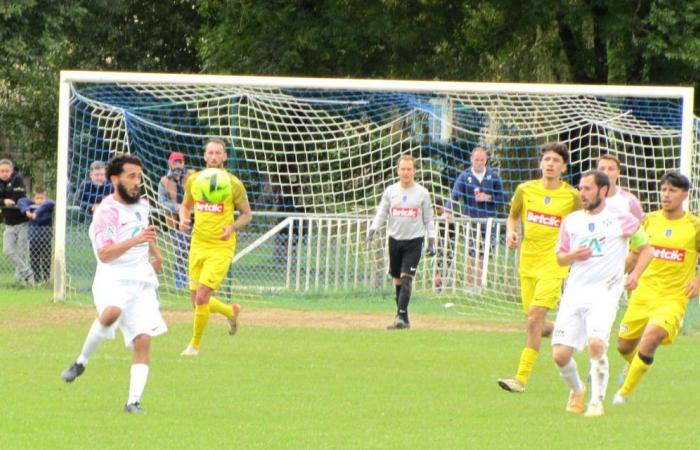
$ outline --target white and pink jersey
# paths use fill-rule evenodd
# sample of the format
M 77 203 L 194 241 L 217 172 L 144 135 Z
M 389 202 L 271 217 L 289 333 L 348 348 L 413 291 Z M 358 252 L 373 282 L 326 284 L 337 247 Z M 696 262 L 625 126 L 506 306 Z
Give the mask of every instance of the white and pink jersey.
M 606 204 L 603 210 L 597 214 L 593 215 L 584 210 L 575 211 L 565 218 L 561 227 L 556 252 L 570 252 L 573 248 L 584 246 L 592 249 L 592 256 L 584 261 L 576 261 L 571 265 L 569 274 L 566 284 L 566 291 L 577 292 L 593 292 L 610 291 L 621 290 L 624 283 L 624 267 L 629 245 L 629 237 L 639 228 L 640 222 L 636 217 L 629 213 L 612 208 Z
M 89 229 L 89 234 L 97 262 L 94 284 L 120 280 L 138 281 L 151 283 L 157 286 L 158 280 L 149 258 L 149 247 L 147 243 L 138 244 L 132 247 L 119 257 L 108 263 L 102 262 L 97 258 L 97 254 L 100 249 L 107 245 L 119 243 L 127 240 L 144 230 L 149 224 L 150 207 L 147 201 L 143 199 L 135 204 L 123 204 L 115 200 L 113 194 L 104 198 L 94 213 L 92 222 Z
M 640 221 L 641 221 L 644 215 L 641 205 L 638 199 L 630 192 L 618 187 L 617 192 L 612 196 L 606 198 L 606 205 L 614 209 L 630 213 Z

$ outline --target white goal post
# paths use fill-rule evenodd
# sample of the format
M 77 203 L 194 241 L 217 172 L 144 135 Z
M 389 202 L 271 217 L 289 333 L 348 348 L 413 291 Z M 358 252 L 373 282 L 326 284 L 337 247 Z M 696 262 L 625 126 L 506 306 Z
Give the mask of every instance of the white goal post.
M 165 174 L 170 150 L 185 153 L 188 167 L 201 169 L 201 146 L 208 137 L 224 138 L 228 146 L 228 169 L 245 181 L 254 211 L 254 222 L 239 238 L 239 257 L 229 277 L 235 291 L 268 292 L 361 292 L 388 291 L 385 250 L 381 246 L 367 250 L 360 242 L 384 188 L 395 181 L 395 161 L 402 153 L 412 153 L 420 163 L 417 178 L 439 202 L 447 202 L 457 174 L 468 167 L 470 151 L 478 145 L 489 150 L 489 163 L 502 177 L 507 201 L 518 183 L 535 177 L 539 147 L 547 142 L 564 141 L 572 151 L 568 181 L 572 182 L 603 153 L 614 153 L 627 169 L 621 184 L 639 196 L 646 209 L 657 207 L 656 182 L 666 170 L 680 170 L 695 182 L 700 181 L 692 87 L 612 86 L 340 79 L 62 71 L 60 82 L 55 238 L 53 266 L 55 302 L 85 291 L 95 265 L 85 237 L 87 221 L 76 200 L 76 186 L 87 177 L 89 164 L 121 152 L 135 153 L 145 161 L 145 192 L 156 211 L 161 210 L 157 195 L 158 180 Z M 457 211 L 455 223 L 444 223 L 439 256 L 422 260 L 417 288 L 427 296 L 454 296 L 466 309 L 517 310 L 516 256 L 503 245 L 505 203 L 495 218 L 473 219 Z M 178 248 L 162 215 L 154 218 L 163 232 L 159 242 L 169 260 L 162 278 L 162 292 L 182 296 L 177 285 Z

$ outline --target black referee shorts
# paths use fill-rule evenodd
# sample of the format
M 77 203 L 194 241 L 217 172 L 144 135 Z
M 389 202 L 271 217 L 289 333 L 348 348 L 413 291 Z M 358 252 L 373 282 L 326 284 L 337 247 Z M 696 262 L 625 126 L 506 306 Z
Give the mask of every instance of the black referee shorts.
M 406 273 L 415 276 L 418 265 L 421 257 L 424 238 L 423 237 L 407 240 L 398 240 L 389 237 L 389 274 L 394 278 L 400 278 L 400 273 Z

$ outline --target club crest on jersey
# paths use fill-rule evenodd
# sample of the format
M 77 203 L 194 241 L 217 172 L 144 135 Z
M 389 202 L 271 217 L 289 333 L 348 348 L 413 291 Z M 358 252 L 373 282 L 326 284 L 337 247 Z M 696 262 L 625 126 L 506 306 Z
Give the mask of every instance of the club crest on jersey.
M 135 212 L 135 215 L 138 221 L 140 222 L 141 220 L 141 216 L 140 212 Z
M 544 199 L 544 203 L 545 205 L 549 205 L 551 202 L 551 197 L 549 196 L 545 196 Z
M 203 201 L 195 201 L 195 207 L 196 211 L 202 212 L 206 212 L 218 214 L 222 214 L 224 211 L 224 203 L 210 203 Z
M 664 234 L 666 238 L 670 238 L 672 234 L 672 230 L 670 228 L 665 230 Z
M 402 200 L 402 201 L 404 204 L 407 200 L 407 195 L 403 195 Z
M 588 227 L 589 232 L 593 232 L 595 229 L 595 223 L 590 223 L 589 222 Z

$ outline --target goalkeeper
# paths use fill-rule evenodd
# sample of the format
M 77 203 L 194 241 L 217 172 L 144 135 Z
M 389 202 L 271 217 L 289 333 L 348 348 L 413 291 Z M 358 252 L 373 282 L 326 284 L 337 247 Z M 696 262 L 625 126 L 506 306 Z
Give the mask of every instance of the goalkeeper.
M 231 194 L 219 203 L 211 203 L 205 198 L 195 200 L 193 193 L 194 183 L 202 172 L 196 172 L 189 177 L 185 185 L 185 196 L 179 212 L 179 225 L 180 231 L 186 232 L 190 229 L 192 209 L 195 213 L 195 224 L 192 236 L 188 265 L 192 303 L 194 307 L 193 333 L 190 343 L 181 355 L 186 356 L 197 356 L 211 311 L 225 316 L 229 323 L 229 334 L 233 335 L 237 332 L 240 309 L 239 304 L 227 305 L 212 295 L 222 282 L 227 273 L 235 251 L 237 232 L 247 225 L 252 219 L 252 214 L 244 186 L 238 178 L 227 172 L 230 178 Z M 224 140 L 216 139 L 209 139 L 204 147 L 204 158 L 207 168 L 218 168 L 222 170 L 227 157 Z M 241 213 L 234 221 L 234 208 Z
M 433 220 L 433 212 L 429 192 L 414 180 L 416 168 L 415 159 L 409 155 L 402 155 L 398 161 L 398 170 L 399 182 L 391 185 L 384 192 L 377 212 L 368 232 L 368 246 L 377 231 L 383 224 L 388 216 L 389 254 L 390 264 L 389 273 L 393 278 L 396 292 L 397 314 L 394 321 L 387 329 L 410 329 L 408 309 L 413 281 L 421 255 L 423 242 L 427 233 L 429 240 L 428 254 L 432 257 L 435 253 L 436 231 Z

